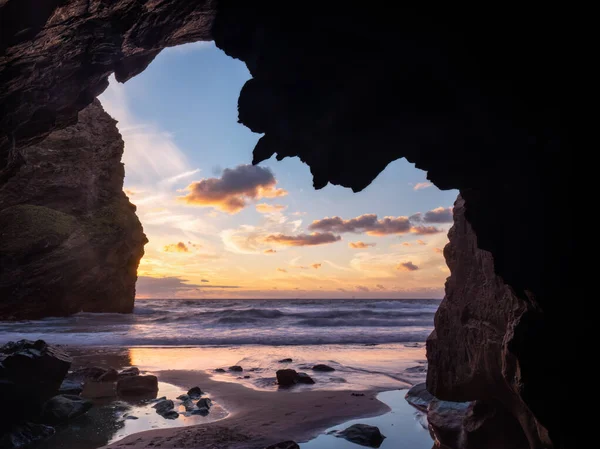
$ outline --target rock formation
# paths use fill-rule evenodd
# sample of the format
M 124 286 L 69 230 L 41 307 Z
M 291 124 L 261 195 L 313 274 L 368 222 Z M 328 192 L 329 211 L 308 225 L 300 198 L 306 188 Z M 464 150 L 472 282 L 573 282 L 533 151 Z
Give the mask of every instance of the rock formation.
M 449 242 L 444 249 L 444 254 L 451 273 L 445 285 L 446 294 L 435 316 L 435 329 L 427 341 L 427 353 L 429 364 L 427 379 L 428 391 L 435 396 L 457 402 L 470 400 L 474 397 L 510 411 L 520 423 L 532 447 L 547 447 L 551 444 L 547 435 L 521 397 L 521 372 L 519 360 L 511 353 L 510 347 L 515 337 L 514 329 L 526 313 L 535 313 L 529 304 L 516 296 L 513 290 L 495 273 L 493 256 L 488 251 L 477 249 L 477 237 L 465 216 L 465 201 L 460 195 L 454 206 L 454 224 L 449 233 Z
M 507 348 L 519 369 L 519 399 L 535 418 L 528 431 L 559 448 L 574 446 L 575 420 L 569 413 L 574 399 L 556 387 L 576 362 L 576 352 L 567 347 L 567 338 L 579 335 L 576 308 L 563 306 L 571 291 L 574 239 L 571 233 L 561 236 L 561 243 L 547 250 L 557 229 L 567 229 L 567 214 L 558 213 L 547 219 L 551 210 L 571 202 L 572 126 L 565 111 L 575 110 L 571 86 L 575 86 L 577 34 L 570 32 L 574 8 L 530 5 L 488 9 L 488 4 L 461 6 L 451 2 L 434 6 L 415 3 L 385 8 L 375 5 L 330 3 L 314 8 L 302 3 L 292 8 L 285 2 L 217 0 L 113 1 L 49 0 L 40 5 L 30 0 L 0 0 L 0 185 L 23 165 L 23 150 L 52 131 L 74 124 L 78 113 L 105 89 L 110 72 L 121 82 L 142 71 L 163 47 L 212 38 L 228 54 L 245 62 L 253 76 L 242 89 L 239 102 L 239 120 L 254 131 L 264 133 L 254 151 L 254 163 L 269 157 L 297 156 L 310 166 L 317 189 L 329 182 L 361 190 L 390 162 L 403 156 L 428 172 L 428 178 L 441 189 L 459 188 L 465 202 L 465 216 L 477 238 L 477 247 L 492 254 L 495 273 L 509 286 L 526 310 L 515 324 Z M 475 383 L 460 390 L 461 397 L 474 401 L 483 392 Z M 439 326 L 460 327 L 462 322 L 438 320 L 438 339 L 447 331 Z M 509 310 L 509 305 L 482 301 L 476 307 Z M 51 221 L 61 223 L 58 240 L 72 222 L 54 215 Z M 468 367 L 452 366 L 454 372 L 468 371 Z M 471 308 L 464 316 L 480 316 Z M 460 394 L 446 389 L 448 397 Z
M 143 246 L 147 241 L 133 206 L 123 191 L 124 168 L 120 161 L 123 151 L 123 142 L 113 119 L 103 109 L 97 100 L 80 112 L 78 124 L 52 133 L 41 143 L 19 150 L 21 164 L 0 185 L 0 319 L 18 319 L 66 315 L 80 311 L 97 312 L 131 312 L 133 308 L 138 265 L 143 253 Z

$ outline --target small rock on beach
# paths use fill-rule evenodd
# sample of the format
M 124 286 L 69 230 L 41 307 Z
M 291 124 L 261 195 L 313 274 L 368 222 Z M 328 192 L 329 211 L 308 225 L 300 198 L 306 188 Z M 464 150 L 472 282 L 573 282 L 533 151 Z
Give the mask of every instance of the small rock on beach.
M 312 368 L 313 371 L 324 372 L 332 372 L 336 369 L 328 365 L 322 364 L 316 364 L 318 365 L 314 365 Z
M 346 429 L 335 433 L 335 437 L 343 438 L 356 444 L 368 447 L 379 448 L 385 438 L 381 433 L 378 427 L 362 424 L 354 424 Z
M 200 387 L 196 386 L 194 387 L 192 387 L 187 393 L 188 397 L 192 399 L 197 399 L 201 397 L 203 393 Z

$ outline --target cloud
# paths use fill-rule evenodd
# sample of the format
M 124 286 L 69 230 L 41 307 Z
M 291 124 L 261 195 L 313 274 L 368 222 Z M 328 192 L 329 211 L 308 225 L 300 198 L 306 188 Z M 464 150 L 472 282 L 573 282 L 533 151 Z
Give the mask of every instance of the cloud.
M 368 287 L 360 285 L 359 285 L 355 287 L 357 291 L 365 292 L 369 292 L 371 290 Z
M 206 283 L 210 282 L 208 281 L 210 280 L 202 279 L 201 282 Z
M 283 268 L 277 268 L 277 270 L 278 272 L 287 273 L 287 270 Z
M 125 144 L 122 160 L 126 168 L 126 185 L 156 185 L 156 180 L 167 179 L 185 172 L 189 171 L 188 161 L 184 153 L 176 144 L 173 136 L 156 125 L 151 123 L 146 123 L 135 117 L 130 104 L 131 100 L 127 95 L 125 86 L 117 82 L 111 74 L 108 87 L 99 98 L 105 110 L 118 121 L 118 127 Z
M 164 251 L 167 252 L 178 252 L 185 253 L 189 252 L 189 249 L 184 242 L 177 242 L 179 243 L 174 243 L 164 246 Z
M 248 165 L 240 165 L 232 169 L 224 169 L 220 178 L 206 178 L 192 183 L 185 189 L 188 193 L 184 196 L 178 197 L 178 200 L 187 204 L 204 207 L 211 207 L 232 214 L 236 213 L 246 207 L 249 200 L 255 200 L 263 198 L 272 198 L 287 195 L 287 191 L 275 187 L 277 182 L 270 169 L 258 166 Z
M 265 203 L 260 203 L 255 205 L 256 211 L 263 214 L 270 214 L 280 212 L 286 209 L 286 206 L 278 204 L 273 205 Z
M 443 249 L 438 247 L 434 247 L 436 248 L 433 248 L 433 251 L 437 253 L 443 253 Z
M 433 226 L 416 226 L 411 228 L 410 232 L 415 234 L 418 235 L 428 235 L 435 234 L 443 232 L 443 230 L 435 227 Z
M 386 290 L 386 288 L 381 284 L 377 284 L 376 287 L 379 290 Z
M 424 226 L 423 223 L 448 223 L 452 222 L 452 209 L 440 207 L 423 214 L 419 212 L 408 217 L 404 216 L 392 217 L 394 216 L 386 216 L 381 219 L 375 214 L 364 214 L 357 217 L 346 220 L 338 216 L 330 217 L 314 221 L 309 225 L 308 230 L 315 231 L 337 233 L 363 233 L 374 236 L 400 235 L 410 233 L 421 235 L 432 234 L 442 232 L 442 230 L 431 226 Z M 349 246 L 356 249 L 363 248 L 360 246 Z M 355 242 L 359 245 L 361 242 Z
M 282 234 L 275 234 L 269 235 L 265 238 L 265 242 L 274 243 L 286 246 L 312 246 L 333 243 L 341 240 L 341 237 L 328 232 L 324 233 L 315 232 L 311 234 L 286 235 Z
M 444 223 L 453 223 L 453 215 L 451 206 L 447 208 L 441 207 L 437 208 L 429 211 L 425 213 L 423 217 L 423 221 L 427 223 L 435 223 L 439 224 Z
M 159 184 L 166 186 L 177 183 L 179 181 L 200 172 L 200 169 L 195 169 L 193 170 L 185 171 L 185 172 L 166 178 L 160 181 Z
M 315 269 L 319 269 L 322 265 L 321 263 L 314 263 L 310 266 Z
M 357 241 L 355 242 L 349 242 L 348 246 L 353 249 L 365 249 L 369 247 L 373 247 L 376 246 L 376 243 L 366 243 L 361 241 Z
M 420 239 L 419 239 L 415 241 L 417 242 L 416 243 L 420 245 L 427 245 L 427 243 Z
M 420 182 L 422 183 L 417 183 L 413 188 L 414 191 L 425 189 L 429 187 L 433 186 L 433 184 L 429 182 Z
M 420 235 L 437 233 L 443 231 L 430 226 L 414 226 L 412 220 L 419 222 L 422 220 L 420 212 L 410 217 L 401 216 L 397 217 L 385 217 L 379 220 L 376 214 L 365 214 L 355 218 L 345 220 L 338 216 L 325 218 L 320 220 L 315 220 L 309 225 L 308 230 L 337 233 L 360 233 L 364 232 L 368 235 L 375 236 L 398 235 L 409 233 L 414 233 Z
M 203 285 L 188 283 L 188 280 L 178 276 L 172 276 L 157 278 L 146 276 L 139 276 L 136 285 L 136 295 L 141 296 L 164 297 L 162 298 L 180 296 L 183 294 L 187 294 L 204 289 L 236 289 L 240 286 L 230 285 Z
M 380 236 L 395 234 L 402 234 L 410 231 L 411 225 L 408 217 L 385 217 L 379 220 L 376 214 L 365 214 L 358 217 L 347 220 L 345 220 L 338 216 L 313 221 L 309 226 L 309 230 L 316 231 L 343 233 L 358 233 L 365 232 L 369 235 Z
M 264 254 L 273 254 L 277 252 L 276 250 L 272 249 L 268 249 L 263 251 Z
M 411 247 L 409 246 L 411 246 L 411 243 L 407 242 L 403 242 L 402 245 L 403 246 Z
M 397 265 L 396 269 L 402 271 L 407 271 L 409 272 L 418 270 L 419 268 L 418 266 L 414 264 L 410 261 L 406 262 L 404 262 Z

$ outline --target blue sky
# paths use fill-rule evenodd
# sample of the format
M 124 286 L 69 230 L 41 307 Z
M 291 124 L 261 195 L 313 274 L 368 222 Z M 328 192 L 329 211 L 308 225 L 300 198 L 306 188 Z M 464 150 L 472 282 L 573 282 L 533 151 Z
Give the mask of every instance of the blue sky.
M 268 239 L 268 235 L 279 234 L 289 236 L 313 234 L 308 228 L 313 221 L 334 216 L 347 220 L 366 214 L 377 214 L 379 220 L 386 216 L 403 217 L 451 206 L 456 197 L 457 191 L 440 191 L 426 182 L 426 174 L 404 160 L 394 161 L 364 192 L 354 193 L 348 189 L 329 185 L 318 192 L 313 189 L 309 168 L 296 158 L 264 161 L 261 166 L 271 170 L 274 180 L 268 187 L 287 192 L 285 196 L 274 197 L 261 187 L 244 197 L 244 208 L 228 211 L 205 200 L 183 203 L 178 197 L 189 195 L 188 185 L 212 178 L 216 180 L 202 183 L 201 188 L 220 182 L 224 169 L 233 169 L 252 160 L 252 150 L 259 137 L 237 122 L 237 99 L 241 88 L 250 76 L 244 64 L 227 56 L 211 43 L 196 43 L 163 51 L 144 72 L 123 85 L 113 82 L 100 99 L 106 110 L 117 119 L 125 142 L 126 189 L 132 202 L 138 205 L 138 213 L 150 240 L 140 267 L 139 297 L 289 297 L 306 296 L 351 297 L 440 297 L 447 271 L 439 250 L 445 243 L 449 223 L 436 220 L 433 224 L 440 233 L 416 235 L 414 230 L 375 236 L 366 227 L 339 234 L 340 240 L 327 244 L 308 246 Z M 368 241 L 376 244 L 361 250 L 348 248 L 350 241 Z M 279 205 L 272 210 L 259 212 L 255 204 Z M 420 268 L 410 271 L 397 267 L 411 261 Z M 269 242 L 277 242 L 276 248 L 268 248 Z M 318 268 L 307 270 L 308 266 L 321 264 Z M 179 242 L 182 251 L 174 249 Z

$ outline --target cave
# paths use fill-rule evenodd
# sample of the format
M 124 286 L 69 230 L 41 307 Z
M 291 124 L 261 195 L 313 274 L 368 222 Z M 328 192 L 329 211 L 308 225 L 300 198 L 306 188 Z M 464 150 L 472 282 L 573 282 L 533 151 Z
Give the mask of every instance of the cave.
M 428 389 L 439 398 L 458 401 L 477 400 L 506 411 L 518 421 L 532 448 L 575 448 L 573 401 L 562 382 L 575 363 L 576 351 L 567 344 L 575 332 L 574 307 L 564 305 L 571 284 L 572 234 L 549 251 L 550 231 L 562 226 L 565 214 L 549 214 L 558 205 L 569 205 L 571 157 L 569 127 L 562 116 L 570 100 L 566 87 L 573 84 L 568 51 L 575 38 L 563 24 L 570 25 L 569 10 L 523 6 L 517 11 L 508 8 L 440 6 L 325 5 L 317 8 L 302 4 L 248 3 L 223 0 L 105 1 L 48 0 L 44 2 L 5 0 L 0 3 L 0 190 L 14 180 L 27 159 L 27 149 L 39 145 L 47 136 L 76 128 L 79 114 L 105 90 L 111 73 L 122 83 L 144 70 L 162 49 L 184 43 L 211 40 L 228 55 L 244 62 L 253 76 L 241 89 L 238 106 L 240 123 L 263 135 L 253 150 L 254 165 L 275 155 L 278 160 L 295 155 L 310 167 L 316 190 L 330 183 L 361 191 L 391 162 L 403 157 L 428 173 L 428 179 L 439 188 L 460 190 L 458 226 L 464 230 L 463 249 L 486 253 L 476 261 L 494 269 L 495 279 L 472 274 L 473 259 L 458 251 L 445 251 L 452 273 L 447 289 L 447 300 L 438 313 L 435 330 L 428 343 Z M 128 205 L 116 191 L 98 200 L 98 219 L 86 224 L 94 229 L 105 224 L 104 215 L 126 217 L 132 224 L 132 235 L 117 237 L 131 269 L 139 261 L 144 238 Z M 1 301 L 6 305 L 25 274 L 15 273 L 4 279 L 15 263 L 7 260 L 3 233 Z M 67 216 L 43 215 L 40 226 L 60 222 L 49 241 L 32 242 L 37 251 L 55 243 L 73 225 Z M 14 209 L 10 197 L 2 206 L 2 231 L 21 232 L 19 218 L 33 210 Z

